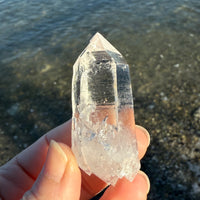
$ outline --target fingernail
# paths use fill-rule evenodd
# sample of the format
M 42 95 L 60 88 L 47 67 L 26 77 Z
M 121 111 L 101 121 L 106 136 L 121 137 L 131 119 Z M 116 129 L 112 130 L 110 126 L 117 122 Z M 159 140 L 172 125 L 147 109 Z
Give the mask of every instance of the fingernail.
M 150 135 L 148 131 L 143 127 L 138 125 L 136 125 L 144 134 L 146 136 L 148 144 L 147 142 L 147 146 L 149 146 L 150 142 Z
M 64 174 L 68 161 L 68 159 L 66 155 L 62 149 L 59 145 L 58 143 L 53 140 L 51 140 L 49 147 L 49 149 L 47 155 L 46 161 L 44 166 L 44 170 L 43 172 L 45 176 L 49 179 L 53 180 L 54 182 L 59 183 L 61 180 Z
M 36 198 L 34 194 L 30 191 L 27 191 L 20 200 L 36 200 Z M 1 200 L 1 199 L 0 198 L 0 200 Z
M 139 171 L 138 174 L 142 175 L 141 176 L 144 180 L 147 185 L 147 195 L 149 193 L 150 189 L 150 182 L 148 177 L 143 171 Z

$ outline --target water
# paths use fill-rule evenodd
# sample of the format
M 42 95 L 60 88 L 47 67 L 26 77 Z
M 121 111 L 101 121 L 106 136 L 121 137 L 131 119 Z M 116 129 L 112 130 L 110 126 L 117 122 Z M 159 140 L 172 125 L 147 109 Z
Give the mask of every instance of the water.
M 117 40 L 121 34 L 126 36 L 134 33 L 145 34 L 145 32 L 150 32 L 154 30 L 164 28 L 193 33 L 198 33 L 200 24 L 199 16 L 200 14 L 200 6 L 197 0 L 187 1 L 177 0 L 172 2 L 168 0 L 161 1 L 135 1 L 113 0 L 109 1 L 105 0 L 101 1 L 75 1 L 59 0 L 55 1 L 51 0 L 47 3 L 45 0 L 41 1 L 35 1 L 31 2 L 23 0 L 0 1 L 0 38 L 1 44 L 0 48 L 1 52 L 0 58 L 3 63 L 7 63 L 21 57 L 29 57 L 34 55 L 41 51 L 58 46 L 65 46 L 75 40 L 80 42 L 84 39 L 87 40 L 91 35 L 97 31 L 101 32 L 109 38 Z
M 92 35 L 97 31 L 101 33 L 124 55 L 130 66 L 135 106 L 136 123 L 141 124 L 151 132 L 151 146 L 143 162 L 143 168 L 149 175 L 152 183 L 150 199 L 198 199 L 200 191 L 200 182 L 198 170 L 187 170 L 193 168 L 198 169 L 200 153 L 200 120 L 199 113 L 200 104 L 200 0 L 153 0 L 149 1 L 139 0 L 104 0 L 98 1 L 62 0 L 50 1 L 40 0 L 33 1 L 21 0 L 0 0 L 0 132 L 0 157 L 1 163 L 5 162 L 48 130 L 70 118 L 71 114 L 71 89 L 72 67 L 77 57 L 85 47 Z

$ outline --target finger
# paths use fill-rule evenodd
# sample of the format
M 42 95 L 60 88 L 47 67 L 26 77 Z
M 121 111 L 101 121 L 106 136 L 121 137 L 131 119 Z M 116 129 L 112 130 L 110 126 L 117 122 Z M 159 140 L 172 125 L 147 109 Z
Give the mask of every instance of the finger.
M 69 121 L 50 131 L 39 139 L 39 140 L 18 155 L 4 166 L 3 167 L 7 170 L 10 166 L 17 165 L 16 170 L 11 170 L 8 175 L 11 178 L 16 177 L 16 184 L 23 176 L 18 177 L 18 170 L 23 171 L 24 175 L 24 179 L 30 182 L 30 184 L 26 185 L 25 189 L 30 188 L 33 182 L 38 176 L 44 164 L 49 145 L 50 140 L 52 139 L 56 141 L 65 143 L 71 147 L 71 119 Z M 85 175 L 83 181 L 82 186 L 84 186 L 82 190 L 82 194 L 88 195 L 92 197 L 93 196 L 106 186 L 106 184 L 94 175 L 95 176 L 91 176 Z M 149 139 L 148 133 L 145 141 L 145 131 L 141 130 L 141 128 L 136 126 L 136 136 L 138 144 L 139 157 L 142 158 L 142 157 L 146 151 L 147 147 L 149 143 Z M 90 185 L 94 186 L 91 189 Z M 31 177 L 31 181 L 29 181 L 30 179 Z
M 43 200 L 49 199 L 47 200 L 56 199 L 67 199 L 78 200 L 80 196 L 81 176 L 80 171 L 77 164 L 75 159 L 71 151 L 67 146 L 63 144 L 59 144 L 54 141 L 51 141 L 49 148 L 44 166 L 38 178 L 30 190 L 23 195 L 23 200 L 30 200 L 39 199 Z
M 81 169 L 82 179 L 81 196 L 80 200 L 83 200 L 90 199 L 106 187 L 107 187 L 108 184 L 104 182 L 99 178 L 96 175 L 92 174 L 89 176 L 83 171 Z
M 120 200 L 124 199 L 129 200 L 145 200 L 147 199 L 147 195 L 149 191 L 150 187 L 150 183 L 148 178 L 146 174 L 144 172 L 140 171 L 136 176 L 132 182 L 130 182 L 126 179 L 125 178 L 118 180 L 117 184 L 114 186 L 110 186 L 106 191 L 102 197 L 101 200 Z
M 26 174 L 34 180 L 37 179 L 38 175 L 40 172 L 44 164 L 49 146 L 50 141 L 53 140 L 64 143 L 69 146 L 71 146 L 71 120 L 70 120 L 65 123 L 53 129 L 43 136 L 38 140 L 30 146 L 15 157 L 9 162 L 5 165 L 5 168 L 8 168 L 8 166 L 12 165 L 17 163 L 24 172 Z M 10 176 L 16 175 L 16 172 L 15 174 L 14 174 Z
M 138 125 L 136 125 L 135 130 L 136 137 L 137 141 L 139 158 L 140 159 L 144 156 L 150 143 L 150 136 L 147 130 L 144 128 Z

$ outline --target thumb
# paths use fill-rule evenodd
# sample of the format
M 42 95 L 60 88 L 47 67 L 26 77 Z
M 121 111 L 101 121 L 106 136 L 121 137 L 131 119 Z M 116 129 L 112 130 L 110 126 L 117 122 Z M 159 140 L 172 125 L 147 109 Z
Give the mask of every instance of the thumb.
M 22 200 L 50 200 L 63 199 L 78 200 L 80 196 L 81 180 L 81 174 L 74 156 L 70 148 L 66 145 L 62 143 L 58 143 L 52 140 L 50 143 L 44 166 L 37 179 L 30 190 L 25 193 Z

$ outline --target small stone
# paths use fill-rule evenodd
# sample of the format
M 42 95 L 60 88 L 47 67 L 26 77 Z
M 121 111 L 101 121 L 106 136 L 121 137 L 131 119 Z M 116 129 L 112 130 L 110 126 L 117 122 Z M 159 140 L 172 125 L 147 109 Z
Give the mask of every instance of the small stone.
M 167 96 L 163 96 L 162 99 L 164 101 L 168 101 L 168 97 Z
M 43 73 L 49 71 L 52 67 L 52 66 L 48 64 L 44 64 L 46 65 L 42 68 L 41 73 Z
M 160 92 L 160 96 L 164 96 L 164 92 Z
M 81 169 L 85 171 L 89 175 L 94 174 L 108 184 L 115 185 L 119 178 L 125 177 L 131 182 L 140 168 L 140 163 L 138 157 L 137 143 L 135 137 L 134 126 L 133 102 L 131 85 L 129 73 L 129 67 L 121 54 L 100 34 L 96 33 L 93 37 L 88 45 L 78 58 L 73 67 L 72 94 L 72 108 L 73 112 L 72 125 L 72 149 L 75 155 Z
M 15 104 L 13 104 L 7 111 L 9 115 L 14 116 L 16 113 L 17 115 L 17 113 L 19 109 L 19 104 L 17 103 Z
M 38 125 L 36 123 L 34 126 L 34 129 L 37 129 L 38 127 Z
M 179 64 L 175 64 L 174 67 L 178 68 L 180 65 Z
M 160 53 L 160 58 L 163 59 L 165 57 L 161 54 Z
M 1 128 L 0 130 L 0 135 L 3 135 L 4 133 L 4 132 Z
M 17 140 L 18 138 L 17 134 L 16 136 L 15 134 L 13 137 L 14 140 Z
M 149 106 L 148 104 L 148 108 L 151 110 L 155 108 L 155 105 L 154 104 L 150 104 Z
M 23 148 L 27 148 L 28 146 L 27 142 L 26 144 L 25 142 L 23 145 Z

